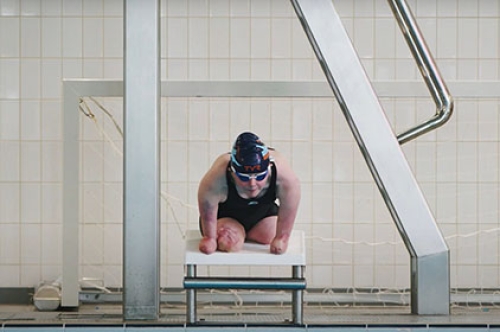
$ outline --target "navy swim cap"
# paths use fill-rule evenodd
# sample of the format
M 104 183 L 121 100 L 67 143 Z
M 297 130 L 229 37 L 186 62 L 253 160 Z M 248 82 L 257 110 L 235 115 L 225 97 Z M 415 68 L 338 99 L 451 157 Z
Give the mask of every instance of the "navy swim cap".
M 269 167 L 269 151 L 268 149 L 258 136 L 250 132 L 244 132 L 238 136 L 233 146 L 231 154 L 231 163 L 235 171 L 239 173 L 257 173 L 264 172 Z

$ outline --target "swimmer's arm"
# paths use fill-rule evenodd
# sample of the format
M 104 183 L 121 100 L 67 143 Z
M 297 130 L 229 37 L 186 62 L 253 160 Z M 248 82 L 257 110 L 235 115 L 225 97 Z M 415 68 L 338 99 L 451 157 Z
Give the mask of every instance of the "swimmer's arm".
M 278 170 L 278 189 L 277 193 L 280 203 L 276 228 L 276 237 L 272 242 L 270 248 L 271 252 L 275 254 L 281 254 L 287 251 L 288 241 L 294 226 L 295 221 L 301 196 L 300 186 L 300 182 L 296 175 L 286 162 L 281 161 Z
M 198 206 L 200 215 L 202 232 L 204 236 L 200 242 L 199 247 L 200 251 L 209 254 L 215 251 L 217 246 L 216 242 L 217 236 L 217 218 L 218 204 L 226 198 L 222 193 L 225 191 L 225 165 L 227 165 L 227 159 L 224 157 L 216 160 L 211 168 L 203 178 L 200 183 L 198 191 Z

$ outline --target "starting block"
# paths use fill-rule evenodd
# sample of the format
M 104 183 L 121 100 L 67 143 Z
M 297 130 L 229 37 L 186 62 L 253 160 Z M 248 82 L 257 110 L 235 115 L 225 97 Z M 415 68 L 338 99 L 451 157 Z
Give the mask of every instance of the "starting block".
M 294 230 L 290 237 L 287 251 L 280 255 L 271 254 L 268 245 L 246 242 L 241 251 L 232 253 L 218 251 L 209 255 L 199 252 L 198 245 L 201 238 L 200 230 L 188 230 L 186 234 L 184 289 L 186 289 L 186 316 L 187 323 L 194 324 L 197 320 L 196 314 L 197 296 L 196 289 L 263 289 L 288 290 L 292 292 L 292 320 L 294 324 L 302 324 L 303 298 L 303 291 L 306 287 L 306 282 L 304 276 L 304 271 L 306 264 L 305 235 L 303 231 Z M 197 275 L 197 268 L 201 265 L 213 265 L 232 266 L 236 265 L 255 266 L 291 266 L 292 274 L 290 278 L 253 278 L 231 277 L 210 277 Z

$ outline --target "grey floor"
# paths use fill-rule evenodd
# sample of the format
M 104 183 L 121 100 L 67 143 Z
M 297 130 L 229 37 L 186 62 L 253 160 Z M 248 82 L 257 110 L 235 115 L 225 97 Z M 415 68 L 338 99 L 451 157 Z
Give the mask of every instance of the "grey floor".
M 67 311 L 39 311 L 32 305 L 0 305 L 0 331 L 20 331 L 33 328 L 45 331 L 67 331 L 77 327 L 82 331 L 124 331 L 150 328 L 181 331 L 196 329 L 201 330 L 227 328 L 234 330 L 244 330 L 257 329 L 273 331 L 278 327 L 280 331 L 297 330 L 323 330 L 335 328 L 346 328 L 360 330 L 374 329 L 388 331 L 446 328 L 474 331 L 495 329 L 500 332 L 500 307 L 452 307 L 450 316 L 425 316 L 411 314 L 409 307 L 343 307 L 335 306 L 305 305 L 303 313 L 304 325 L 298 327 L 291 324 L 291 308 L 287 305 L 245 305 L 241 306 L 200 304 L 198 308 L 199 323 L 195 326 L 186 324 L 184 305 L 161 305 L 160 319 L 153 321 L 132 322 L 123 320 L 121 304 L 83 304 L 77 310 Z

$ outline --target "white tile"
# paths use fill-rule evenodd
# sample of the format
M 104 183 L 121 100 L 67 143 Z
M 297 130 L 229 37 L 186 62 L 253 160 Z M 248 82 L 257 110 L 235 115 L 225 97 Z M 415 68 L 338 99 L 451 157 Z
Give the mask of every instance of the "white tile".
M 62 127 L 61 104 L 59 101 L 41 101 L 41 140 L 62 140 Z
M 422 182 L 435 182 L 436 178 L 436 164 L 437 160 L 436 145 L 435 143 L 427 142 L 417 142 L 416 147 L 416 175 L 417 181 Z
M 62 12 L 62 0 L 42 0 L 41 3 L 41 12 L 43 16 L 60 16 Z
M 19 140 L 20 136 L 19 103 L 18 101 L 0 100 L 0 140 Z
M 238 58 L 250 58 L 250 18 L 230 18 L 229 25 L 229 50 L 231 59 Z
M 104 47 L 104 57 L 123 57 L 123 39 L 122 37 L 124 32 L 123 29 L 123 18 L 106 18 L 103 25 L 104 29 L 104 35 L 103 39 Z
M 498 2 L 484 1 L 480 1 L 479 4 L 479 16 L 483 18 L 488 17 L 495 17 L 499 12 L 500 7 Z
M 373 18 L 360 18 L 355 21 L 355 26 L 353 42 L 359 57 L 364 58 L 374 58 L 374 34 L 375 28 L 374 26 L 375 22 Z
M 276 58 L 287 58 L 291 57 L 292 46 L 291 24 L 291 20 L 286 18 L 282 19 L 275 19 L 271 20 L 271 57 Z
M 334 196 L 333 213 L 333 217 L 336 222 L 343 223 L 352 224 L 354 220 L 354 189 L 353 184 L 349 182 L 344 183 L 338 182 L 334 182 Z
M 123 232 L 123 226 L 120 224 L 106 224 L 102 226 L 103 240 L 104 244 L 103 245 L 103 263 L 106 265 L 113 265 L 122 264 Z
M 83 57 L 101 57 L 104 55 L 103 44 L 104 28 L 103 23 L 103 19 L 99 18 L 83 18 Z
M 40 105 L 38 101 L 25 101 L 21 103 L 21 110 L 20 117 L 21 127 L 20 125 L 21 133 L 21 139 L 28 141 L 38 141 L 40 138 L 40 116 L 41 118 L 40 109 Z
M 86 184 L 80 185 L 83 190 L 82 197 L 82 203 L 81 207 L 83 214 L 83 218 L 82 222 L 85 224 L 99 224 L 103 223 L 103 219 L 104 213 L 103 214 L 104 207 L 102 203 L 103 199 L 103 185 L 99 183 L 84 183 Z
M 95 143 L 91 142 L 84 142 L 82 146 L 82 167 L 83 181 L 94 182 L 99 182 L 103 180 L 103 144 L 98 142 Z
M 104 16 L 123 16 L 123 10 L 124 12 L 123 5 L 123 1 L 121 0 L 105 0 L 107 1 L 103 1 L 104 10 Z
M 168 7 L 167 8 L 167 12 L 168 16 L 172 17 L 181 16 L 187 16 L 188 14 L 188 6 L 189 2 L 188 1 L 178 0 L 169 0 L 167 3 Z
M 105 270 L 103 272 L 103 284 L 107 287 L 121 287 L 123 284 L 122 278 L 123 276 L 123 267 L 120 265 L 110 265 L 112 266 L 107 265 Z
M 294 101 L 293 99 L 291 113 L 292 111 L 292 136 L 294 141 L 303 141 L 305 142 L 311 139 L 312 133 L 312 127 L 313 119 L 310 110 L 313 102 L 309 99 L 299 99 Z
M 103 78 L 108 79 L 118 80 L 122 80 L 123 78 L 123 63 L 122 59 L 104 59 L 103 64 Z M 163 64 L 162 67 L 166 67 Z M 161 79 L 165 80 L 165 77 Z
M 3 266 L 2 264 L 2 287 L 21 287 L 20 281 L 21 279 L 21 269 L 19 264 L 11 265 L 4 264 Z M 0 226 L 0 230 L 0 231 L 4 231 L 1 228 Z
M 63 250 L 62 245 L 62 224 L 43 224 L 42 227 L 41 237 L 42 241 L 42 266 L 45 266 L 61 264 L 62 260 L 62 254 Z M 43 280 L 54 280 L 61 275 L 59 270 L 53 269 L 53 273 L 58 273 L 54 275 L 47 275 Z
M 437 181 L 456 181 L 458 173 L 457 172 L 457 142 L 443 142 L 437 144 L 437 154 L 436 177 Z
M 47 182 L 61 182 L 62 180 L 63 169 L 62 168 L 63 163 L 62 159 L 63 151 L 61 142 L 43 142 L 42 145 L 42 166 L 41 164 L 42 172 L 42 181 Z
M 188 171 L 186 166 L 188 159 L 188 151 L 186 142 L 173 142 L 168 144 L 167 149 L 167 160 L 165 164 L 164 164 L 167 169 L 167 177 L 168 181 L 175 182 L 184 182 L 188 180 Z
M 354 285 L 353 281 L 354 277 L 353 273 L 354 273 L 352 265 L 334 265 L 333 268 L 333 282 L 332 286 L 338 287 L 341 288 L 349 288 L 353 286 Z
M 231 78 L 233 80 L 247 80 L 250 78 L 250 74 L 251 70 L 250 60 L 245 59 L 241 60 L 235 59 L 237 60 L 231 60 L 230 66 Z
M 493 266 L 498 264 L 498 258 L 496 255 L 492 255 L 492 253 L 497 253 L 499 249 L 499 244 L 497 239 L 496 228 L 492 225 L 482 225 L 478 231 L 477 238 L 477 257 L 475 262 L 478 266 L 482 266 L 489 265 Z
M 499 167 L 498 148 L 498 144 L 493 142 L 478 142 L 478 155 L 478 179 L 479 183 L 488 182 L 498 183 L 499 178 L 498 171 Z
M 62 212 L 63 208 L 62 195 L 62 184 L 58 183 L 43 183 L 41 186 L 41 219 L 44 224 L 62 224 Z
M 499 65 L 496 59 L 482 59 L 481 61 L 480 59 L 478 66 L 479 66 L 478 71 L 478 79 L 482 81 L 485 81 L 496 80 L 498 76 L 497 75 Z
M 457 145 L 457 179 L 460 183 L 465 181 L 469 183 L 474 183 L 477 179 L 478 174 L 477 161 L 478 153 L 476 143 L 472 142 L 458 142 Z
M 104 198 L 103 202 L 104 206 L 104 219 L 105 223 L 117 224 L 121 224 L 123 220 L 123 187 L 122 183 L 109 183 L 104 185 Z
M 464 224 L 464 229 L 470 225 L 478 223 L 477 216 L 478 216 L 477 203 L 477 194 L 478 196 L 476 185 L 475 183 L 459 183 L 457 186 L 457 223 L 460 228 Z M 461 231 L 459 228 L 459 232 Z
M 0 251 L 2 254 L 2 269 L 8 265 L 20 263 L 20 224 L 0 224 Z M 6 275 L 3 272 L 2 275 Z
M 188 55 L 188 40 L 189 42 L 188 33 L 188 20 L 184 18 L 170 18 L 168 22 L 167 48 L 168 52 L 167 53 L 168 57 L 175 58 L 186 58 Z
M 39 16 L 41 11 L 40 2 L 39 0 L 22 0 L 20 6 L 20 11 L 21 16 Z
M 217 17 L 221 16 L 225 17 L 230 16 L 230 7 L 232 6 L 232 2 L 229 1 L 231 0 L 212 0 L 208 2 L 209 10 L 209 15 L 212 17 Z
M 498 31 L 499 23 L 497 19 L 487 19 L 483 18 L 478 21 L 479 29 L 478 38 L 478 56 L 481 58 L 498 58 L 499 53 L 498 48 L 499 44 L 497 36 L 494 31 Z
M 478 119 L 477 104 L 473 101 L 465 101 L 460 104 L 462 111 L 456 114 L 457 128 L 457 137 L 458 141 L 468 141 L 472 142 L 477 141 L 478 134 L 477 127 L 478 123 Z
M 0 21 L 0 57 L 20 57 L 20 41 L 22 41 L 20 38 L 20 19 L 16 17 L 7 17 L 1 16 L 2 18 Z M 1 9 L 2 4 L 0 4 Z
M 16 59 L 0 59 L 0 71 L 3 75 L 0 75 L 0 98 L 5 99 L 18 99 L 20 94 L 20 85 L 19 87 L 20 77 L 19 73 L 20 71 L 20 61 Z
M 462 18 L 458 20 L 457 32 L 460 37 L 458 40 L 458 58 L 476 58 L 478 55 L 478 29 L 478 19 L 474 18 Z
M 2 156 L 0 159 L 0 181 L 20 181 L 20 142 L 0 141 L 0 156 Z
M 331 223 L 333 219 L 333 208 L 331 203 L 333 195 L 333 189 L 331 184 L 327 183 L 324 184 L 320 183 L 317 184 L 313 183 L 312 188 L 313 192 L 312 197 L 312 220 L 314 220 L 314 223 Z
M 270 38 L 271 34 L 271 30 L 270 19 L 264 18 L 255 18 L 251 20 L 251 36 L 250 34 L 251 45 L 250 54 L 252 59 L 263 58 L 269 58 L 271 54 L 271 42 Z
M 20 285 L 33 285 L 37 286 L 40 282 L 42 280 L 41 275 L 40 263 L 36 264 L 28 265 L 22 265 L 20 268 Z
M 19 223 L 20 217 L 20 187 L 19 183 L 0 183 L 0 224 L 15 224 Z
M 395 41 L 396 33 L 400 33 L 396 29 L 398 28 L 394 23 L 394 18 L 389 17 L 385 19 L 380 18 L 375 21 L 375 37 L 375 56 L 382 59 L 393 58 L 395 54 Z
M 435 55 L 438 58 L 451 58 L 455 59 L 458 55 L 457 43 L 458 29 L 458 24 L 456 18 L 450 18 L 448 19 L 442 19 L 438 21 L 437 30 L 437 40 L 441 41 L 437 45 L 437 51 Z
M 25 184 L 21 184 L 21 197 L 20 195 L 21 203 L 21 216 L 20 220 L 22 224 L 36 223 L 40 223 L 41 219 L 41 189 L 40 184 L 36 183 L 29 183 Z
M 345 223 L 343 224 L 334 223 L 333 228 L 333 236 L 331 240 L 333 240 L 334 264 L 344 264 L 348 265 L 353 263 L 354 255 L 354 248 L 353 239 L 354 235 L 353 226 L 354 225 Z
M 194 182 L 198 183 L 201 179 L 207 170 L 205 166 L 209 158 L 208 153 L 208 146 L 207 142 L 201 142 L 190 142 L 189 144 L 188 159 L 189 157 L 188 170 L 188 180 Z
M 487 229 L 491 227 L 495 227 L 498 222 L 500 209 L 499 208 L 499 194 L 498 189 L 496 183 L 478 183 L 478 206 L 480 225 Z
M 209 21 L 206 17 L 194 17 L 189 19 L 188 23 L 189 39 L 188 46 L 189 58 L 204 58 L 208 57 L 209 53 L 209 30 Z M 219 47 L 216 43 L 215 45 L 210 45 L 210 47 Z
M 230 4 L 230 16 L 233 17 L 249 17 L 251 12 L 250 7 L 250 0 L 242 0 L 240 1 L 231 1 Z
M 22 57 L 39 57 L 41 48 L 40 41 L 40 34 L 41 26 L 40 17 L 33 18 L 22 18 L 20 24 L 21 30 L 20 28 L 21 54 Z
M 41 67 L 41 94 L 42 98 L 52 99 L 56 99 L 61 97 L 62 85 L 62 65 L 60 60 L 54 60 L 49 59 L 45 60 L 42 60 Z
M 103 14 L 103 0 L 86 0 L 83 4 L 83 15 L 86 16 L 102 16 Z
M 62 34 L 61 28 L 62 22 L 60 18 L 50 17 L 43 17 L 41 20 L 41 55 L 44 57 L 60 57 L 62 53 L 62 42 L 61 38 Z
M 210 115 L 209 112 L 209 106 L 206 100 L 194 99 L 189 102 L 188 116 L 189 122 L 188 131 L 190 140 L 205 140 L 209 139 L 209 129 L 208 127 Z
M 263 80 L 261 81 L 270 80 L 271 76 L 271 64 L 269 60 L 267 59 L 257 59 L 251 61 L 251 68 L 250 79 L 256 81 Z
M 309 59 L 313 58 L 314 54 L 311 46 L 307 38 L 301 25 L 299 20 L 291 20 L 291 32 L 292 36 L 291 41 L 291 47 L 292 57 L 295 58 Z
M 476 266 L 464 265 L 459 265 L 455 268 L 457 268 L 457 275 L 456 282 L 453 284 L 457 286 L 455 287 L 464 288 L 473 288 L 475 284 L 476 286 L 477 284 L 477 270 Z
M 478 285 L 483 288 L 495 288 L 498 284 L 499 276 L 498 267 L 496 266 L 480 266 L 478 269 Z
M 78 17 L 65 17 L 62 21 L 62 45 L 63 57 L 76 57 L 80 58 L 83 54 L 83 26 L 82 18 Z
M 21 162 L 21 180 L 30 182 L 37 181 L 41 181 L 41 147 L 39 142 L 21 142 L 21 154 L 20 158 Z
M 63 62 L 63 77 L 66 79 L 76 78 L 80 78 L 83 76 L 83 72 L 82 59 L 76 58 L 70 58 L 68 59 L 64 59 Z
M 0 3 L 0 16 L 4 17 L 7 16 L 18 16 L 20 12 L 20 2 L 17 0 L 5 0 L 1 2 Z
M 83 60 L 83 77 L 86 78 L 99 78 L 103 77 L 103 64 L 101 59 L 92 59 L 92 58 L 87 60 L 87 59 Z
M 356 287 L 372 287 L 374 284 L 374 265 L 372 264 L 366 265 L 354 265 L 353 269 L 354 271 L 354 275 L 353 277 L 354 281 L 353 286 Z
M 114 142 L 116 141 L 106 141 L 104 144 L 103 166 L 104 168 L 104 181 L 109 182 L 121 182 L 123 178 L 123 141 Z
M 41 232 L 41 224 L 26 224 L 21 226 L 21 263 L 24 265 L 39 264 L 41 260 L 41 240 L 40 236 Z
M 205 81 L 209 79 L 209 67 L 208 60 L 204 59 L 191 59 L 188 64 L 189 67 L 188 72 L 188 80 L 199 81 Z
M 83 251 L 82 255 L 82 259 L 85 264 L 103 264 L 104 254 L 104 241 L 103 226 L 98 224 L 89 224 L 83 225 L 82 236 L 83 234 L 82 247 Z
M 291 79 L 292 72 L 291 67 L 291 61 L 287 59 L 271 59 L 270 65 L 271 69 L 271 79 L 275 81 L 290 81 Z
M 458 5 L 457 0 L 443 0 L 436 2 L 437 8 L 437 15 L 440 17 L 454 17 L 457 15 L 458 9 Z
M 454 225 L 457 221 L 457 187 L 455 183 L 437 183 L 437 199 L 436 220 L 440 225 L 445 224 Z
M 458 16 L 477 16 L 478 14 L 479 5 L 478 4 L 478 0 L 458 0 Z
M 311 283 L 318 287 L 332 287 L 332 280 L 334 279 L 333 275 L 333 267 L 329 264 L 325 265 L 319 264 L 314 264 L 311 269 L 312 269 L 311 274 L 312 277 L 307 279 Z
M 41 74 L 40 61 L 39 59 L 26 59 L 21 61 L 21 78 L 21 98 L 36 99 L 40 97 L 41 90 L 40 77 Z
M 271 124 L 270 122 L 271 130 L 271 137 L 267 138 L 267 141 L 271 140 L 282 140 L 287 141 L 292 138 L 292 111 L 291 113 L 292 105 L 291 100 L 284 99 L 282 100 L 276 100 L 271 103 Z
M 63 3 L 63 15 L 66 16 L 81 16 L 83 12 L 83 2 L 78 0 L 64 0 Z
M 271 6 L 269 1 L 263 0 L 254 0 L 250 1 L 250 6 L 251 16 L 256 17 L 269 17 L 271 14 Z
M 218 81 L 216 80 L 222 81 L 227 80 L 225 81 L 230 80 L 230 70 L 228 61 L 224 59 L 216 59 L 212 60 L 209 60 L 209 80 Z

